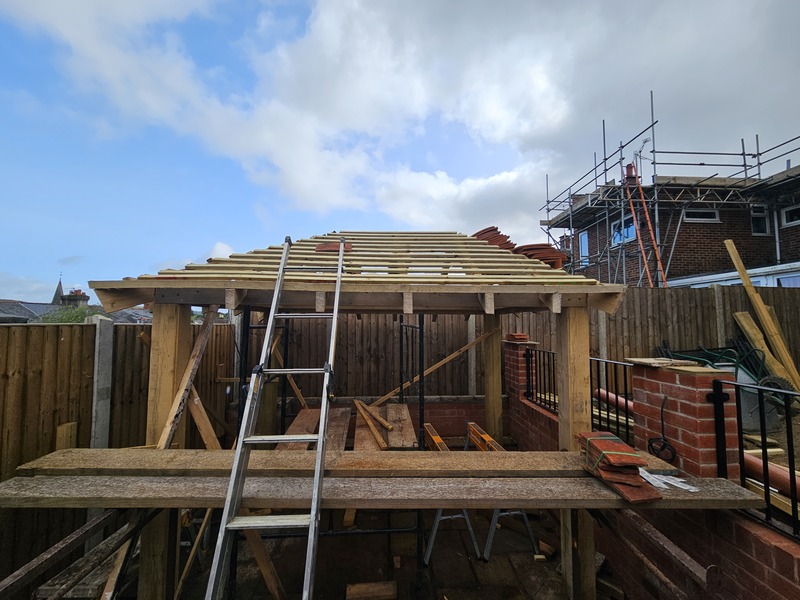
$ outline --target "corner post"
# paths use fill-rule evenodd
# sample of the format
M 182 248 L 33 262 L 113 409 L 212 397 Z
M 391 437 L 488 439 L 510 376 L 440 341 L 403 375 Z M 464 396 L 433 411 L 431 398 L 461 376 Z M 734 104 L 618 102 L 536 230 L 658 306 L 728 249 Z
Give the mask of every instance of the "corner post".
M 500 316 L 487 313 L 484 317 L 484 333 L 497 329 L 494 333 L 485 340 L 483 356 L 484 361 L 486 432 L 496 440 L 502 440 L 503 436 L 502 380 L 501 358 L 502 354 L 502 334 L 500 330 Z
M 589 312 L 587 307 L 563 307 L 561 313 L 557 315 L 557 386 L 559 417 L 559 449 L 566 451 L 578 451 L 575 433 L 591 431 L 590 351 L 589 328 Z M 562 569 L 569 599 L 596 598 L 594 523 L 587 510 L 561 509 L 561 525 Z
M 191 307 L 187 305 L 161 304 L 156 303 L 153 307 L 152 341 L 150 355 L 150 369 L 146 437 L 146 443 L 150 445 L 158 443 L 192 349 Z M 174 530 L 175 520 L 170 518 L 170 511 L 162 511 L 142 530 L 141 541 L 138 598 L 142 600 L 167 600 L 172 598 L 174 591 L 176 558 L 175 554 L 177 534 Z M 185 422 L 173 438 L 182 446 L 185 433 Z

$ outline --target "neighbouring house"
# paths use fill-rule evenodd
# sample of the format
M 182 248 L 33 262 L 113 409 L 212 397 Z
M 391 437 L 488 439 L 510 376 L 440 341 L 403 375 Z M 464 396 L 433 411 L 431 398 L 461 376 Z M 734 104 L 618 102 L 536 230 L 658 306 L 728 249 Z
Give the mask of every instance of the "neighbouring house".
M 59 280 L 51 302 L 30 302 L 22 300 L 0 299 L 0 323 L 8 324 L 36 322 L 46 315 L 53 313 L 66 307 L 88 307 L 90 297 L 79 288 L 73 289 L 65 294 L 61 280 Z M 132 308 L 106 315 L 98 306 L 95 312 L 107 316 L 117 323 L 145 324 L 152 322 L 152 312 L 146 307 Z
M 723 242 L 727 239 L 733 240 L 756 286 L 800 287 L 800 167 L 791 167 L 767 177 L 760 177 L 764 154 L 757 154 L 756 166 L 734 177 L 653 175 L 648 185 L 633 162 L 628 163 L 619 179 L 608 179 L 608 170 L 583 185 L 579 194 L 569 190 L 547 202 L 548 218 L 541 223 L 568 256 L 565 269 L 602 281 L 638 286 L 664 286 L 664 280 L 669 287 L 703 287 L 714 283 L 741 284 Z

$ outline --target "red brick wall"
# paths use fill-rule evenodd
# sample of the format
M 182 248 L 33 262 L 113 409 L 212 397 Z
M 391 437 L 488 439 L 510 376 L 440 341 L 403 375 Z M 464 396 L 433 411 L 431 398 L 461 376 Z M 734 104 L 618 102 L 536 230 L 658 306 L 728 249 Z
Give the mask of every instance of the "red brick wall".
M 788 227 L 780 228 L 781 254 L 782 263 L 800 261 L 800 225 L 795 225 Z
M 483 397 L 477 397 L 473 400 L 457 398 L 426 398 L 425 409 L 425 421 L 431 423 L 442 437 L 466 436 L 466 421 L 473 421 L 482 427 L 486 428 L 485 413 L 485 405 Z M 418 401 L 408 401 L 410 415 L 415 428 L 419 429 L 419 412 Z M 510 420 L 508 405 L 508 400 L 503 398 L 503 415 L 504 431 L 508 431 Z
M 634 446 L 646 452 L 649 439 L 661 437 L 661 405 L 665 398 L 664 413 L 666 440 L 675 448 L 677 455 L 675 466 L 685 473 L 701 477 L 717 477 L 714 405 L 706 400 L 714 379 L 733 380 L 732 374 L 718 370 L 699 367 L 677 367 L 669 369 L 634 366 L 632 372 L 635 411 Z M 729 478 L 738 480 L 739 474 L 735 404 L 732 395 L 730 401 L 725 405 L 726 439 Z
M 509 334 L 517 337 L 506 341 L 504 345 L 504 374 L 505 388 L 508 399 L 508 410 L 503 414 L 508 414 L 507 432 L 517 443 L 520 451 L 545 450 L 558 450 L 558 416 L 529 401 L 525 396 L 527 376 L 525 358 L 527 335 L 521 334 Z M 532 378 L 535 383 L 535 361 L 532 367 Z
M 654 600 L 664 597 L 666 588 L 646 567 L 642 557 L 659 567 L 669 584 L 689 598 L 787 600 L 800 598 L 800 545 L 735 511 L 717 510 L 647 510 L 640 513 L 663 534 L 704 568 L 716 564 L 721 576 L 713 580 L 709 590 L 704 590 L 673 561 L 664 560 L 663 555 L 615 511 L 602 511 L 619 535 L 635 544 L 638 550 L 634 552 L 606 527 L 596 527 L 597 550 L 605 554 L 615 577 L 622 583 L 627 597 L 639 600 Z M 713 405 L 707 401 L 713 379 L 731 379 L 730 374 L 706 369 L 665 369 L 634 367 L 633 388 L 636 414 L 635 445 L 644 450 L 650 437 L 661 437 L 660 406 L 666 394 L 665 431 L 668 442 L 677 449 L 676 465 L 686 473 L 709 477 L 716 476 L 716 442 L 713 426 Z M 510 431 L 522 450 L 555 450 L 558 446 L 558 424 L 556 416 L 534 405 L 524 397 L 524 378 L 521 388 L 515 375 L 505 380 L 509 397 Z M 735 429 L 735 404 L 732 398 L 725 406 L 729 477 L 738 478 Z M 506 364 L 518 365 L 518 355 L 524 357 L 524 348 L 506 343 L 505 354 Z

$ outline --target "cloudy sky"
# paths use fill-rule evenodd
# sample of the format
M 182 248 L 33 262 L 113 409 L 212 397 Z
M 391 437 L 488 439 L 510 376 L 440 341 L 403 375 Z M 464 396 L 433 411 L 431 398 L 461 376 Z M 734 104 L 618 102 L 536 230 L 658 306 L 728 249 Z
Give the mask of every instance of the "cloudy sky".
M 609 147 L 630 139 L 650 123 L 650 91 L 654 98 L 657 149 L 739 152 L 742 137 L 751 150 L 758 134 L 762 150 L 800 134 L 797 118 L 800 3 L 793 0 L 674 0 L 639 3 L 589 0 L 323 0 L 317 1 L 235 0 L 0 0 L 0 207 L 0 297 L 49 302 L 61 272 L 65 287 L 87 288 L 87 280 L 118 279 L 278 243 L 288 234 L 294 239 L 339 230 L 454 230 L 469 234 L 495 224 L 519 244 L 545 240 L 539 224 L 549 174 L 551 193 L 559 191 L 592 167 L 594 153 L 601 157 L 603 119 Z

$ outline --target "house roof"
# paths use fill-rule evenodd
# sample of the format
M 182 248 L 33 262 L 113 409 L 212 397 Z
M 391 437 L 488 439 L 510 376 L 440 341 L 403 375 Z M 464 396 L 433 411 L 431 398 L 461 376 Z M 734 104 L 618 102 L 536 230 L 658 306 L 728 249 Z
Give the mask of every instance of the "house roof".
M 285 273 L 282 304 L 287 310 L 315 310 L 335 288 L 336 273 L 312 269 L 336 266 L 337 252 L 323 250 L 325 244 L 336 248 L 341 237 L 346 241 L 340 310 L 344 312 L 375 312 L 486 313 L 549 309 L 558 311 L 562 305 L 593 305 L 609 311 L 616 307 L 623 287 L 600 284 L 595 280 L 552 268 L 540 261 L 502 249 L 476 238 L 453 232 L 363 232 L 347 231 L 299 240 L 292 244 L 287 265 L 304 269 Z M 224 258 L 213 258 L 202 264 L 190 264 L 182 269 L 166 269 L 155 275 L 143 275 L 118 281 L 90 281 L 106 310 L 117 310 L 148 301 L 198 305 L 220 304 L 232 308 L 247 305 L 257 307 L 269 306 L 283 247 L 276 245 Z

